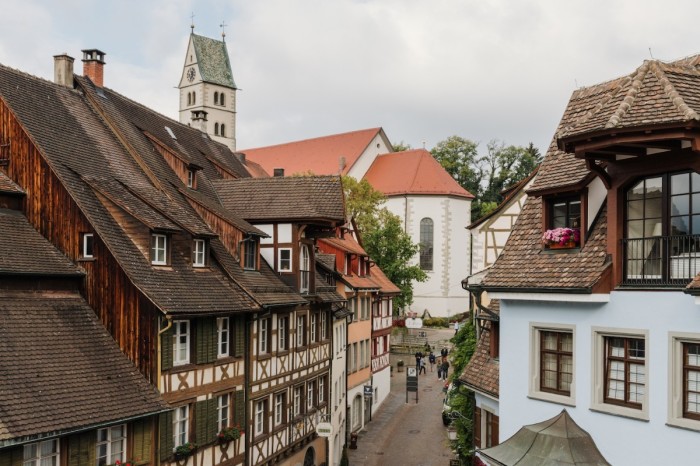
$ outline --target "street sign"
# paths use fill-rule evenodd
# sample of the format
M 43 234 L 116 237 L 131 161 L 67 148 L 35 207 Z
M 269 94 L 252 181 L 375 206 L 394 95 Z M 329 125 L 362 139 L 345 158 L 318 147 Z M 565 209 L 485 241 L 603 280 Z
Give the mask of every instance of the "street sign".
M 417 369 L 414 367 L 408 367 L 407 370 L 407 377 L 411 378 L 412 377 L 417 377 Z
M 423 322 L 421 318 L 406 318 L 405 321 L 405 327 L 411 329 L 415 329 L 422 328 L 423 326 Z
M 373 387 L 370 385 L 365 385 L 364 387 L 363 385 L 364 392 L 364 396 L 365 398 L 369 398 L 371 399 L 373 395 Z
M 316 431 L 319 436 L 322 437 L 330 437 L 332 434 L 332 426 L 330 423 L 326 422 L 319 422 L 316 427 Z
M 406 390 L 406 402 L 408 402 L 408 392 L 416 392 L 416 402 L 418 402 L 418 384 L 417 367 L 407 367 Z

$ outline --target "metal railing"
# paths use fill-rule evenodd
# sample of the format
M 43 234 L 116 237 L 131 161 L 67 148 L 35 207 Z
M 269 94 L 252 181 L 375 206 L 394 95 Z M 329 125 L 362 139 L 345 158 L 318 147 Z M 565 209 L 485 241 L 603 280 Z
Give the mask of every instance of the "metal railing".
M 622 248 L 624 256 L 624 266 L 623 285 L 662 287 L 685 287 L 700 271 L 700 235 L 675 235 L 628 239 L 622 239 Z

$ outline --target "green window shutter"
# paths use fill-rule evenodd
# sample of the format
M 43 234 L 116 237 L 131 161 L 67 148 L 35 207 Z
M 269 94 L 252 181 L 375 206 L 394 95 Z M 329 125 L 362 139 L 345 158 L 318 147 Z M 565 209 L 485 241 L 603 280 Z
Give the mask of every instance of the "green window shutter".
M 196 402 L 195 407 L 195 428 L 196 442 L 199 446 L 208 443 L 207 432 L 207 400 Z
M 174 446 L 173 417 L 173 412 L 171 411 L 159 414 L 159 429 L 160 443 L 159 447 L 160 459 L 161 462 L 166 459 L 172 456 Z
M 161 370 L 170 370 L 173 366 L 173 331 L 172 327 L 160 335 L 161 343 Z
M 132 458 L 136 465 L 143 465 L 152 464 L 152 419 L 150 418 L 137 421 L 131 424 L 131 429 L 133 436 L 133 453 L 128 457 Z
M 234 357 L 243 357 L 245 354 L 245 317 L 236 317 L 234 320 L 234 327 L 233 331 L 235 340 L 234 343 Z
M 73 435 L 69 437 L 69 464 L 72 466 L 92 466 L 95 464 L 96 456 L 96 432 L 95 430 Z
M 216 398 L 212 398 L 207 401 L 207 409 L 208 423 L 207 421 L 208 429 L 208 437 L 212 442 L 218 433 L 218 418 L 216 409 L 217 403 Z
M 217 358 L 217 349 L 216 345 L 217 341 L 217 330 L 215 318 L 196 319 L 196 356 L 198 364 L 202 364 L 212 362 Z
M 244 433 L 246 431 L 245 426 L 245 399 L 243 390 L 239 390 L 235 392 L 234 409 L 234 423 L 243 429 Z

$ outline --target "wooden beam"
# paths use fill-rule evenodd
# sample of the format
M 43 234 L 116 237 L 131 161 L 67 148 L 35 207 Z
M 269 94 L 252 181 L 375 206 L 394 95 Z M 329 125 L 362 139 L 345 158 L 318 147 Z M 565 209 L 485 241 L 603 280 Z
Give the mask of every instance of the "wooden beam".
M 607 189 L 611 189 L 611 178 L 609 174 L 599 165 L 594 161 L 590 159 L 586 159 L 586 164 L 588 169 L 596 174 L 601 180 L 606 188 Z

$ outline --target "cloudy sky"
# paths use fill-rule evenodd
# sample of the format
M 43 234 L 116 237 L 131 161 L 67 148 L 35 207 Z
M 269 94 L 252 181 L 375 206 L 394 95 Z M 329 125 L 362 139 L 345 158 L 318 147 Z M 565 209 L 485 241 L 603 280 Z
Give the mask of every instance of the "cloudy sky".
M 99 48 L 106 53 L 105 85 L 173 118 L 177 118 L 177 86 L 182 70 L 192 13 L 197 34 L 220 38 L 222 21 L 226 21 L 226 38 L 238 94 L 238 149 L 382 126 L 391 140 L 429 149 L 452 134 L 479 141 L 483 150 L 492 138 L 520 146 L 530 142 L 545 150 L 572 90 L 630 73 L 647 58 L 670 60 L 700 52 L 697 19 L 700 15 L 700 2 L 694 0 L 639 1 L 635 0 L 165 0 L 0 0 L 0 63 L 52 80 L 54 55 L 65 52 L 79 60 L 82 48 Z

